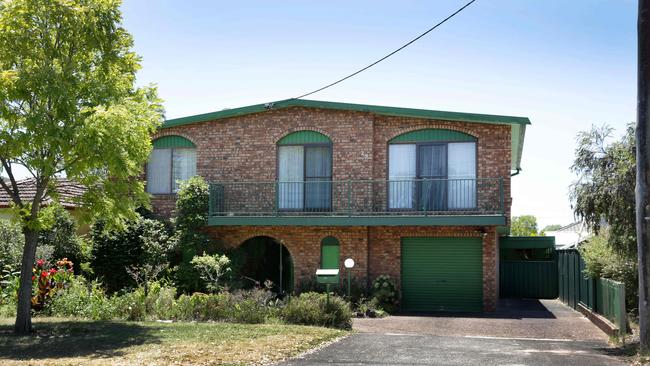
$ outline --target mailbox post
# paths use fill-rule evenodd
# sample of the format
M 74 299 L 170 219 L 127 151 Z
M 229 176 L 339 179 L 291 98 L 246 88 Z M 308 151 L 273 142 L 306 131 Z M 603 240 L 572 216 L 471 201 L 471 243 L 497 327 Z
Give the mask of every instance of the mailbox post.
M 329 299 L 330 285 L 335 284 L 339 284 L 340 279 L 339 274 L 339 269 L 317 269 L 316 274 L 317 283 L 326 284 L 327 300 L 327 304 L 329 304 Z

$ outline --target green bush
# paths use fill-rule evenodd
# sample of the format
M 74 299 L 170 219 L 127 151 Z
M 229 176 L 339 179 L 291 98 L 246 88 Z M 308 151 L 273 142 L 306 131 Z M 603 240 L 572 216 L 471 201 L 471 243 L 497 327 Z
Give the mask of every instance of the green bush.
M 144 294 L 144 290 L 140 288 L 133 291 L 127 292 L 121 295 L 116 295 L 111 298 L 114 308 L 115 306 L 116 317 L 121 320 L 138 321 L 142 321 L 147 319 L 146 299 Z
M 585 263 L 585 274 L 595 278 L 608 278 L 625 284 L 626 306 L 628 312 L 636 313 L 638 308 L 638 270 L 636 257 L 624 253 L 620 253 L 613 249 L 607 232 L 603 231 L 600 235 L 595 236 L 589 239 L 586 244 L 582 245 L 579 250 Z
M 66 258 L 75 264 L 75 273 L 79 274 L 82 263 L 88 262 L 90 255 L 90 251 L 87 243 L 82 240 L 77 234 L 78 227 L 76 222 L 68 211 L 60 206 L 55 206 L 53 214 L 55 220 L 52 227 L 39 233 L 39 246 L 48 246 L 52 247 L 52 258 L 57 260 Z
M 95 274 L 104 284 L 110 294 L 126 288 L 134 288 L 138 285 L 131 275 L 127 272 L 127 268 L 135 268 L 140 275 L 147 272 L 147 265 L 154 263 L 163 265 L 169 263 L 168 258 L 174 242 L 170 239 L 170 228 L 160 221 L 140 217 L 127 224 L 124 230 L 106 230 L 103 222 L 98 222 L 92 227 L 91 234 L 93 245 L 92 251 L 93 257 L 91 265 Z
M 116 307 L 112 299 L 107 296 L 97 281 L 89 282 L 81 276 L 75 276 L 67 288 L 57 292 L 45 310 L 46 313 L 53 316 L 86 318 L 96 320 L 108 320 L 116 318 L 118 316 Z
M 0 220 L 0 269 L 5 268 L 9 266 L 12 271 L 18 270 L 21 262 L 24 243 L 24 237 L 20 225 L 16 223 L 6 220 Z
M 348 303 L 340 297 L 335 295 L 330 295 L 328 304 L 326 294 L 311 292 L 306 292 L 297 296 L 290 298 L 286 305 L 282 310 L 282 317 L 286 322 L 294 324 L 325 326 L 348 329 L 351 327 L 352 312 Z
M 396 286 L 390 276 L 386 275 L 378 276 L 373 283 L 371 291 L 372 297 L 376 300 L 379 307 L 388 313 L 392 313 L 396 311 L 398 303 L 398 294 Z
M 207 225 L 209 197 L 209 184 L 199 175 L 182 182 L 177 195 L 176 205 L 175 232 L 174 238 L 176 255 L 173 262 L 176 266 L 175 271 L 175 282 L 178 289 L 182 292 L 187 294 L 195 292 L 200 292 L 205 290 L 200 277 L 199 271 L 190 263 L 195 256 L 200 253 L 215 254 L 218 247 L 202 229 Z

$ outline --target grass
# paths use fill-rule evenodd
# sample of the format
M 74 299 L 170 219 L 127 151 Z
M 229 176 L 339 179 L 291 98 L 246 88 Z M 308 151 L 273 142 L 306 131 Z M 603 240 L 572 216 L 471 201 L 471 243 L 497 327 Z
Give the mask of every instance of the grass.
M 34 318 L 36 332 L 33 336 L 19 337 L 12 334 L 13 319 L 0 319 L 0 365 L 66 365 L 70 364 L 111 365 L 191 364 L 208 365 L 248 365 L 267 364 L 285 359 L 347 334 L 346 331 L 326 328 L 277 324 L 261 324 L 257 325 L 222 323 L 107 322 L 54 318 Z

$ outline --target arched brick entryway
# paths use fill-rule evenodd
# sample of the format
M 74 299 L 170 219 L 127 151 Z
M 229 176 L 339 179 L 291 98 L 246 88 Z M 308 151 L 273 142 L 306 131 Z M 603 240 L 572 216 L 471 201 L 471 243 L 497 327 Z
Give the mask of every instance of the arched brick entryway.
M 238 246 L 232 249 L 230 256 L 235 273 L 234 274 L 244 288 L 249 288 L 255 286 L 264 286 L 266 282 L 271 285 L 271 289 L 275 292 L 282 293 L 292 292 L 293 288 L 294 278 L 293 260 L 288 248 L 275 238 L 268 236 L 255 236 L 245 240 Z

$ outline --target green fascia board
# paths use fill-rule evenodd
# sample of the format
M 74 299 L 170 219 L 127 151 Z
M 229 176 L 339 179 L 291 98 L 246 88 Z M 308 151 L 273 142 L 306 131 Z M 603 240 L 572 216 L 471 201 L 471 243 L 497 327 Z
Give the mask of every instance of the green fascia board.
M 477 123 L 511 125 L 512 170 L 519 170 L 525 132 L 525 126 L 531 124 L 530 120 L 526 117 L 483 114 L 432 110 L 371 105 L 344 103 L 298 99 L 288 99 L 274 102 L 254 105 L 202 114 L 166 120 L 161 127 L 162 129 L 197 123 L 222 119 L 292 107 L 300 107 L 352 111 L 370 113 L 389 116 L 418 118 Z
M 278 145 L 292 145 L 299 144 L 322 143 L 331 143 L 330 138 L 321 133 L 314 131 L 306 130 L 302 130 L 291 133 L 285 136 L 278 141 Z
M 188 139 L 181 136 L 173 135 L 165 136 L 155 139 L 152 143 L 154 148 L 193 148 L 197 146 Z
M 505 216 L 499 215 L 458 215 L 450 216 L 436 215 L 434 216 L 384 216 L 380 217 L 372 216 L 269 216 L 209 216 L 208 221 L 208 226 L 450 226 L 494 226 L 505 225 Z
M 555 248 L 555 237 L 549 236 L 527 237 L 509 236 L 499 237 L 499 245 L 500 249 L 536 249 Z
M 428 128 L 409 132 L 402 134 L 390 140 L 389 143 L 407 143 L 414 142 L 437 141 L 471 142 L 477 140 L 475 137 L 462 132 L 444 129 L 432 129 Z

